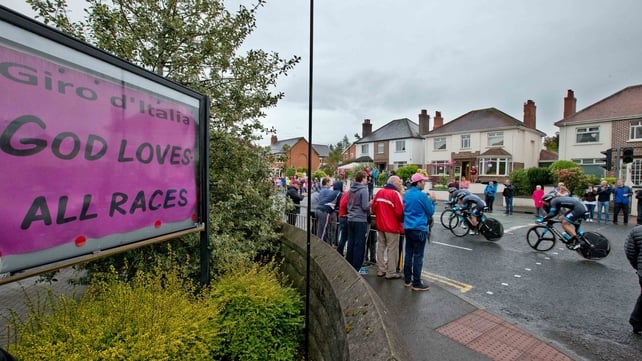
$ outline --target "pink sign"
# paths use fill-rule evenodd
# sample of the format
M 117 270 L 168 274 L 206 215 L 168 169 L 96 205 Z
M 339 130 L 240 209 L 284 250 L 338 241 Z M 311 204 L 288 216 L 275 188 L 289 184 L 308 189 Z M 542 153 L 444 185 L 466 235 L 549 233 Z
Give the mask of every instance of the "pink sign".
M 88 70 L 82 70 L 38 56 L 22 52 L 0 45 L 0 184 L 3 190 L 0 194 L 0 257 L 28 253 L 70 243 L 80 247 L 91 240 L 151 227 L 161 229 L 165 224 L 194 219 L 197 210 L 196 149 L 197 126 L 195 119 L 196 108 Z

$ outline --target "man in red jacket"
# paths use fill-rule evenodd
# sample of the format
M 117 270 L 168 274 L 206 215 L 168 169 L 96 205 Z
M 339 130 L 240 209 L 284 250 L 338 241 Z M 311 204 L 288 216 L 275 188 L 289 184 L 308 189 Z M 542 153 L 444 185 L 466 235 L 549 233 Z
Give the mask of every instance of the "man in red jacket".
M 376 193 L 372 201 L 371 210 L 376 217 L 377 236 L 378 240 L 377 251 L 377 276 L 381 277 L 385 276 L 386 279 L 394 279 L 401 278 L 400 274 L 396 272 L 399 255 L 399 236 L 403 230 L 403 217 L 404 213 L 402 197 L 398 190 L 402 187 L 402 180 L 397 176 L 390 176 L 386 185 Z M 384 260 L 384 255 L 387 250 L 387 256 Z

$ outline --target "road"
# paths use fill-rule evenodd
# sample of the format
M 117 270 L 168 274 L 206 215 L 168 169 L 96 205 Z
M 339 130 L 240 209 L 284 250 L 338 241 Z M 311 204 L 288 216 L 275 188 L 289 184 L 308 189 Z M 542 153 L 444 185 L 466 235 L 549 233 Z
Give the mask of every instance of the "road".
M 550 251 L 542 253 L 532 250 L 525 241 L 526 232 L 534 223 L 535 215 L 522 213 L 506 216 L 497 212 L 487 215 L 499 220 L 504 225 L 505 235 L 497 242 L 488 242 L 480 235 L 468 235 L 462 238 L 455 237 L 439 223 L 438 216 L 443 208 L 439 206 L 436 213 L 436 226 L 432 235 L 432 243 L 427 247 L 424 270 L 430 274 L 433 281 L 438 281 L 476 303 L 540 337 L 549 341 L 578 360 L 642 360 L 642 337 L 633 334 L 627 320 L 640 291 L 635 274 L 625 258 L 623 247 L 625 235 L 632 229 L 633 223 L 629 227 L 584 222 L 583 227 L 586 231 L 598 231 L 611 241 L 612 252 L 608 257 L 598 262 L 585 260 L 559 243 Z

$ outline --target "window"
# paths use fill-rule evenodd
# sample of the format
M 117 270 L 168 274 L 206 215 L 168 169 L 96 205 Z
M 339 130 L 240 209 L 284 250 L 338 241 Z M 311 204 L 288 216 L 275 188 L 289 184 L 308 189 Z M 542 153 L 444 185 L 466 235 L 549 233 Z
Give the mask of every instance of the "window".
M 433 161 L 430 166 L 430 173 L 431 175 L 444 176 L 448 175 L 448 161 L 442 160 L 438 161 Z
M 481 158 L 480 161 L 480 171 L 481 175 L 487 175 L 504 176 L 510 174 L 510 159 L 506 158 Z
M 634 159 L 634 160 L 631 164 L 631 180 L 634 185 L 641 185 L 642 183 L 642 160 L 638 159 Z
M 487 138 L 489 147 L 498 146 L 502 146 L 504 145 L 504 141 L 503 132 L 489 132 Z
M 407 162 L 403 161 L 399 161 L 401 162 L 394 162 L 394 169 L 400 169 L 398 168 L 403 167 L 407 165 Z
M 379 154 L 383 154 L 385 149 L 385 144 L 382 142 L 381 142 L 377 144 L 377 153 Z
M 603 162 L 598 159 L 589 158 L 587 159 L 571 159 L 571 161 L 581 165 L 587 165 L 602 164 Z
M 395 141 L 395 151 L 398 152 L 405 152 L 406 150 L 405 144 L 405 140 Z
M 638 120 L 637 121 L 633 121 L 631 122 L 630 133 L 630 140 L 642 140 L 642 121 Z
M 434 138 L 434 150 L 446 150 L 446 138 L 444 137 L 440 137 L 438 138 Z
M 362 144 L 361 147 L 361 154 L 368 154 L 369 146 L 368 148 L 369 144 Z
M 464 149 L 469 149 L 470 147 L 470 135 L 462 135 L 461 138 L 461 148 Z
M 576 128 L 576 143 L 580 143 L 599 142 L 599 127 L 588 127 L 584 128 Z

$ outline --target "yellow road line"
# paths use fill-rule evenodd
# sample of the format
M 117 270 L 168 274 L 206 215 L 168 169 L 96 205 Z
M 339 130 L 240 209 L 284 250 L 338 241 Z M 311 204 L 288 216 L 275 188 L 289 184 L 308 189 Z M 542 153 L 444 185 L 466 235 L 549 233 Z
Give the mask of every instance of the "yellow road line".
M 435 274 L 423 271 L 422 274 L 425 277 L 431 280 L 459 289 L 461 293 L 465 293 L 472 289 L 474 286 L 465 283 L 454 280 Z

